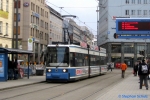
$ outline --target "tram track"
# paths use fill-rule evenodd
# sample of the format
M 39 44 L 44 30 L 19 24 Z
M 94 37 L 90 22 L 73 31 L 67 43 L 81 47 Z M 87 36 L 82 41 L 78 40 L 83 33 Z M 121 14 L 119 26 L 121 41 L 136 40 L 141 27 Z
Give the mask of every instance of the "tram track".
M 91 83 L 87 84 L 83 86 L 81 86 L 77 88 L 73 89 L 69 91 L 64 92 L 63 95 L 70 93 L 75 91 L 89 86 L 93 84 L 95 84 L 103 80 L 103 81 L 108 79 L 113 77 L 111 76 L 108 77 L 103 79 L 101 79 L 97 81 L 95 81 Z M 62 96 L 62 94 L 58 94 L 58 95 L 50 98 L 47 100 L 52 100 L 58 97 Z M 82 99 L 80 100 L 84 100 L 90 96 L 88 96 Z M 97 91 L 98 92 L 101 90 Z M 115 76 L 116 76 L 116 75 L 115 74 Z M 93 96 L 93 93 L 92 94 Z M 95 94 L 95 93 L 94 92 L 94 94 Z
M 69 87 L 68 86 L 69 83 L 62 83 L 64 84 L 60 83 L 62 84 L 58 83 L 53 83 L 55 84 L 51 83 L 46 83 L 48 84 L 44 83 L 40 83 L 38 84 L 31 85 L 29 86 L 25 86 L 17 88 L 10 89 L 8 90 L 4 90 L 0 92 L 0 93 L 4 92 L 13 91 L 16 89 L 17 91 L 17 89 L 30 88 L 33 86 L 36 87 L 38 87 L 42 85 L 46 85 L 46 86 L 45 88 L 37 89 L 36 90 L 34 89 L 31 91 L 26 92 L 26 91 L 22 93 L 17 94 L 7 97 L 0 99 L 1 100 L 5 100 L 15 98 L 22 97 L 20 96 L 32 94 L 39 92 L 43 92 L 43 94 L 46 90 L 50 90 L 53 91 L 60 88 L 60 89 L 65 87 Z M 101 81 L 103 81 L 111 79 L 111 78 L 116 76 L 119 74 L 117 73 L 118 74 L 114 73 L 116 74 L 111 74 L 105 77 L 103 77 L 98 80 L 94 81 L 89 81 L 93 79 L 94 78 L 84 79 L 86 80 L 90 80 L 86 83 L 88 84 L 81 85 L 75 88 L 69 88 L 69 90 L 67 90 L 63 91 L 63 95 L 68 95 L 66 94 L 72 93 L 76 91 L 80 91 L 79 90 L 87 87 L 91 85 L 93 85 L 100 82 Z M 95 91 L 81 99 L 81 100 L 85 100 L 92 96 L 93 95 L 97 93 L 107 87 L 107 86 L 100 89 Z M 62 96 L 62 93 L 58 93 L 54 95 L 51 95 L 50 99 L 49 97 L 48 100 L 51 100 L 59 98 Z M 72 82 L 69 84 L 76 84 L 76 82 Z M 51 86 L 47 86 L 48 85 L 50 84 Z M 83 82 L 84 84 L 84 80 L 82 80 Z M 79 82 L 80 85 L 80 81 L 76 81 Z M 97 76 L 100 77 L 102 76 Z M 117 82 L 112 82 L 115 83 Z M 53 86 L 51 85 L 55 85 Z
M 25 95 L 37 92 L 42 91 L 48 89 L 56 88 L 57 87 L 62 86 L 62 84 L 59 85 L 53 86 L 52 86 L 41 89 L 38 89 L 33 91 L 27 92 L 13 96 L 1 99 L 0 100 L 4 100 L 17 97 L 24 95 Z M 27 88 L 34 86 L 35 87 L 42 85 L 45 85 L 46 82 L 42 82 L 44 83 L 39 83 L 26 86 L 19 87 L 13 88 L 12 88 L 5 90 L 0 91 L 0 93 L 5 92 L 7 92 L 10 91 L 8 92 L 13 91 L 16 89 L 20 89 Z
M 89 95 L 81 99 L 81 100 L 85 100 L 99 92 L 107 88 L 112 86 L 112 83 L 114 86 L 114 84 L 119 82 L 120 81 L 122 80 L 117 80 L 119 81 L 115 81 L 110 84 L 106 85 L 106 86 L 95 91 Z M 126 75 L 127 78 L 128 75 L 130 74 Z

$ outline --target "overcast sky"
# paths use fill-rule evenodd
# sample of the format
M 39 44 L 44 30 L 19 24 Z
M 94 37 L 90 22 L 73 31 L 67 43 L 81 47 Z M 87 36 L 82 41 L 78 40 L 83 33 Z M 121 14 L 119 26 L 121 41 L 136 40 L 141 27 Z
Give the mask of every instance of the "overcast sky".
M 74 15 L 78 17 L 74 19 L 77 24 L 81 26 L 87 26 L 90 31 L 92 31 L 92 32 L 95 36 L 97 33 L 97 12 L 96 12 L 98 4 L 98 0 L 46 0 L 46 3 L 51 7 L 60 13 L 62 14 L 60 15 Z M 60 8 L 63 7 L 62 9 Z

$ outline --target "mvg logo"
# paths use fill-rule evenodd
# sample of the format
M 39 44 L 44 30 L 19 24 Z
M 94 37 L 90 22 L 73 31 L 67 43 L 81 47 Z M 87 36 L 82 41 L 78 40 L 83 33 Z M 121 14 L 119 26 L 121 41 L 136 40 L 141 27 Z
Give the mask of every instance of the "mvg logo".
M 23 5 L 25 6 L 23 7 L 28 7 L 29 5 L 28 1 L 27 3 L 26 1 Z

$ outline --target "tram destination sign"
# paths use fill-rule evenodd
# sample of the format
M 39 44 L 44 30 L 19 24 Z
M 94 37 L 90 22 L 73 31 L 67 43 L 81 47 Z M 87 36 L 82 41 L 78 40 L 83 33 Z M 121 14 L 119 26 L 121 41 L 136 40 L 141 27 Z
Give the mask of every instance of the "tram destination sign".
M 130 19 L 116 19 L 116 34 L 135 34 L 133 35 L 140 34 L 150 34 L 150 19 L 132 19 L 128 18 Z

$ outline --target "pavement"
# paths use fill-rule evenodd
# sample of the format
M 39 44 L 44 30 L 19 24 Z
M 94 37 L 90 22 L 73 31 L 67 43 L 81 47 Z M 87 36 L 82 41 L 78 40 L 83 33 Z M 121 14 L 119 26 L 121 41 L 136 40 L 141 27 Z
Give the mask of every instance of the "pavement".
M 43 76 L 30 76 L 29 79 L 26 77 L 22 78 L 24 79 L 13 80 L 9 80 L 4 82 L 0 82 L 0 90 L 3 90 L 13 88 L 24 86 L 34 84 L 45 82 L 45 75 Z
M 123 79 L 122 80 L 122 81 L 117 84 L 116 84 L 110 88 L 106 91 L 105 92 L 105 93 L 99 95 L 96 100 L 150 100 L 150 89 L 148 90 L 147 91 L 145 86 L 143 86 L 142 89 L 139 89 L 139 80 L 138 76 L 134 77 L 136 76 L 132 76 L 134 75 L 132 74 L 127 77 Z M 149 87 L 150 87 L 150 81 L 149 79 L 148 82 Z
M 142 89 L 139 89 L 139 78 L 132 75 L 134 74 L 131 74 L 131 75 L 128 75 L 130 76 L 124 78 L 123 80 L 118 83 L 114 85 L 102 94 L 101 94 L 94 100 L 127 100 L 125 99 L 134 100 L 150 100 L 150 87 L 149 89 L 149 90 L 146 90 L 145 86 L 142 87 Z M 43 76 L 30 76 L 29 79 L 26 77 L 22 78 L 24 79 L 13 80 L 9 80 L 5 82 L 0 82 L 0 90 L 3 90 L 12 88 L 19 87 L 27 85 L 40 83 L 45 81 L 45 75 Z M 149 86 L 150 86 L 150 82 L 148 82 Z

